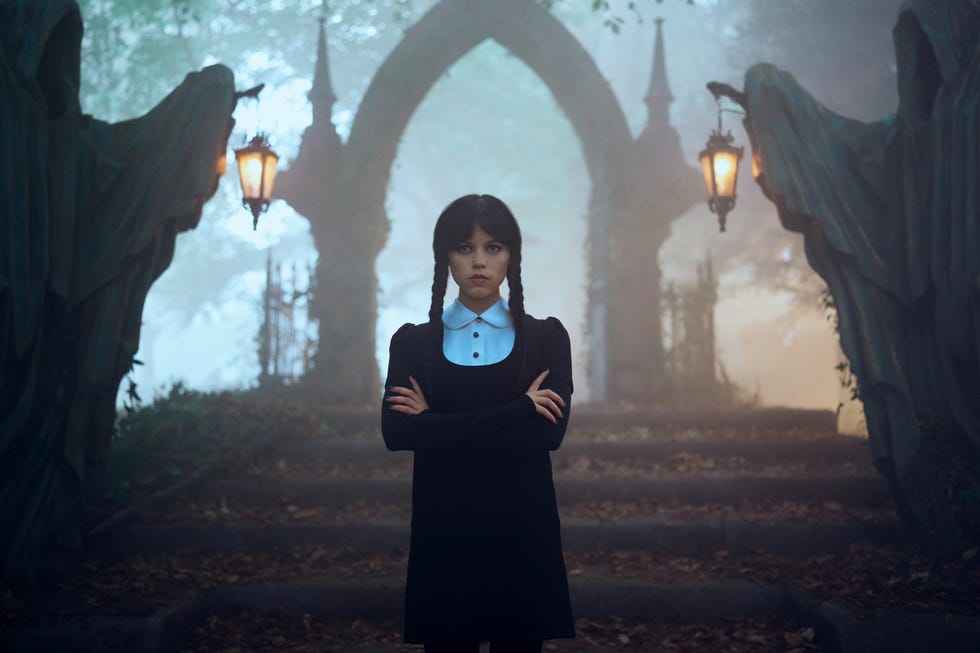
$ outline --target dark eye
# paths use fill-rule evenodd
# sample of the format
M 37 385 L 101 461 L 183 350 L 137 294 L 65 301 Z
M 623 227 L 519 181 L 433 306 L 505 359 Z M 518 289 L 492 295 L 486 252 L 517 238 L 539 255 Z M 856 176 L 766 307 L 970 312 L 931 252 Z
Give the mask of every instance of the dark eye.
M 487 246 L 487 251 L 491 253 L 500 253 L 505 249 L 503 245 L 499 243 L 492 243 Z
M 469 253 L 472 248 L 468 243 L 460 243 L 455 247 L 455 251 L 459 253 Z

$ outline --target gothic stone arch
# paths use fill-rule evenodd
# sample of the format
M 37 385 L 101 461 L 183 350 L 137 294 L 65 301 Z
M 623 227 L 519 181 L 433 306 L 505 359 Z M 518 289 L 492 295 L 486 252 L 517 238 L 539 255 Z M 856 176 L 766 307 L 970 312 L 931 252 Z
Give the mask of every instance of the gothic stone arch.
M 605 371 L 629 366 L 629 346 L 635 346 L 635 338 L 616 338 L 621 328 L 607 317 L 617 313 L 605 288 L 610 287 L 609 250 L 614 227 L 630 209 L 624 203 L 624 179 L 633 148 L 626 120 L 613 92 L 588 53 L 555 17 L 532 0 L 443 0 L 409 30 L 375 75 L 356 114 L 347 144 L 342 149 L 342 164 L 333 163 L 329 181 L 320 167 L 318 195 L 328 194 L 326 220 L 312 222 L 321 262 L 318 273 L 322 344 L 318 353 L 313 383 L 319 396 L 332 403 L 375 403 L 379 394 L 379 375 L 374 357 L 377 304 L 376 258 L 386 241 L 388 220 L 384 206 L 393 161 L 400 141 L 411 116 L 437 80 L 453 64 L 486 39 L 493 39 L 527 64 L 549 88 L 578 135 L 594 187 L 589 212 L 591 282 L 588 313 L 591 386 L 594 399 L 601 400 L 624 384 Z

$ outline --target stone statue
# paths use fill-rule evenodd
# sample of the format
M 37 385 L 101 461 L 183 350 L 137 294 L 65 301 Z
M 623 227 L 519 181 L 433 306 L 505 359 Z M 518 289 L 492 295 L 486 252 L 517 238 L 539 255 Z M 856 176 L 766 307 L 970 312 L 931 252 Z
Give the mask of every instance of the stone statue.
M 873 124 L 851 120 L 828 110 L 798 85 L 792 76 L 764 63 L 750 68 L 745 77 L 744 94 L 714 82 L 708 87 L 741 103 L 747 111 L 746 125 L 762 170 L 757 182 L 776 205 L 785 228 L 803 233 L 809 263 L 826 281 L 838 311 L 842 347 L 857 378 L 876 466 L 894 487 L 900 510 L 934 551 L 953 557 L 980 541 L 980 141 L 980 7 L 976 0 L 911 0 L 903 6 L 894 29 L 900 99 L 897 113 Z
M 3 579 L 25 576 L 48 547 L 77 540 L 77 499 L 81 486 L 104 458 L 113 428 L 117 390 L 137 351 L 143 305 L 151 284 L 167 268 L 173 256 L 176 234 L 196 227 L 205 201 L 215 193 L 231 127 L 236 97 L 232 72 L 219 65 L 188 75 L 182 84 L 144 117 L 111 125 L 81 113 L 79 102 L 81 17 L 73 0 L 0 0 L 0 155 L 4 158 L 0 189 L 0 559 Z

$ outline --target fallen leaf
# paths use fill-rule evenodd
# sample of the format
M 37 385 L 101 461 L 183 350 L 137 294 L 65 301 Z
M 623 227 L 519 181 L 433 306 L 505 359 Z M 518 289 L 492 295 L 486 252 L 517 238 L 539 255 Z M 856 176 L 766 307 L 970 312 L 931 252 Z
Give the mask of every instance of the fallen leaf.
M 783 635 L 786 642 L 791 646 L 796 647 L 800 647 L 804 645 L 804 639 L 802 635 L 798 633 L 792 632 L 784 632 Z

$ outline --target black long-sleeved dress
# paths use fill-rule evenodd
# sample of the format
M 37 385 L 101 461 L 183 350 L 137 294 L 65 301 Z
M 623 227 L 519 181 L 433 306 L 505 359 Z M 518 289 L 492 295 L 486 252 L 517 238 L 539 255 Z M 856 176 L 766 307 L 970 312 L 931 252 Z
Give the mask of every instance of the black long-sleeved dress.
M 440 344 L 431 347 L 431 397 L 426 397 L 431 409 L 417 415 L 405 415 L 382 405 L 382 434 L 389 450 L 414 450 L 411 540 L 405 601 L 405 641 L 412 644 L 443 640 L 544 639 L 574 637 L 574 633 L 549 451 L 560 447 L 568 422 L 573 388 L 569 336 L 558 318 L 540 320 L 526 316 L 523 336 L 504 360 L 486 366 L 461 366 L 446 360 Z M 392 336 L 385 399 L 393 386 L 410 387 L 409 374 L 422 381 L 429 324 L 405 324 Z M 555 391 L 567 402 L 557 425 L 537 413 L 531 399 L 525 394 L 530 381 L 546 368 L 551 370 L 541 386 Z M 521 368 L 521 356 L 526 347 L 526 375 Z

